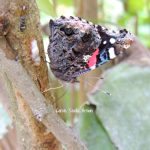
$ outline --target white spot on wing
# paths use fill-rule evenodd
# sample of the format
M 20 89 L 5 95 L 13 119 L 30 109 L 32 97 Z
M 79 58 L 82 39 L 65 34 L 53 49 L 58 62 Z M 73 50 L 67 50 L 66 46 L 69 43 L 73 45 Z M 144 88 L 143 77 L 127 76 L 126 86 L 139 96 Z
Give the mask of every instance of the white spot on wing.
M 89 55 L 83 55 L 83 58 L 84 62 L 87 62 L 91 56 Z
M 93 25 L 93 23 L 91 22 L 88 23 L 91 25 Z
M 109 51 L 108 49 L 110 59 L 112 59 L 116 57 L 115 52 L 113 47 L 111 47 L 110 49 L 109 47 Z
M 107 42 L 108 41 L 103 41 L 103 44 L 106 44 Z
M 75 20 L 79 20 L 79 18 L 78 17 L 74 17 Z
M 84 19 L 81 20 L 85 23 L 86 23 L 86 20 Z
M 96 65 L 92 66 L 91 65 L 90 69 L 93 70 L 96 68 Z
M 113 44 L 117 41 L 113 38 L 110 38 L 110 43 Z
M 102 26 L 101 25 L 102 30 L 105 30 L 106 28 Z

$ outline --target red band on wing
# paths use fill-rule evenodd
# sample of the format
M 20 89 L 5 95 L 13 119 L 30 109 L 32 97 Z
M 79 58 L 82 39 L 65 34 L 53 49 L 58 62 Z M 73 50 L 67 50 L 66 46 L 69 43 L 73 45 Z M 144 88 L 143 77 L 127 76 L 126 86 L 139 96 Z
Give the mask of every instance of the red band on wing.
M 96 49 L 96 50 L 93 54 L 89 59 L 87 64 L 88 64 L 89 67 L 91 67 L 95 65 L 97 61 L 97 57 L 96 57 L 99 53 L 99 49 Z

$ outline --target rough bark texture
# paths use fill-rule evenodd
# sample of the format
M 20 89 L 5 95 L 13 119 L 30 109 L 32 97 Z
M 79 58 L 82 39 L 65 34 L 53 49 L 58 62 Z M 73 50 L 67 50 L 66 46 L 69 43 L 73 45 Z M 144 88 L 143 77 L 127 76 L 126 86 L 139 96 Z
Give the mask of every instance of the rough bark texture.
M 42 94 L 41 94 L 36 86 L 27 73 L 22 67 L 20 64 L 14 61 L 5 58 L 5 56 L 1 49 L 0 50 L 0 69 L 1 67 L 0 76 L 0 80 L 5 81 L 4 84 L 10 96 L 12 101 L 11 107 L 14 103 L 14 107 L 12 107 L 14 112 L 14 116 L 20 117 L 21 116 L 26 117 L 24 118 L 28 120 L 23 120 L 28 128 L 22 132 L 21 124 L 18 129 L 20 132 L 20 129 L 23 137 L 24 134 L 27 135 L 23 132 L 31 132 L 35 140 L 35 134 L 32 130 L 32 124 L 29 125 L 30 121 L 34 122 L 34 120 L 31 120 L 30 114 L 32 111 L 32 115 L 40 124 L 41 122 L 43 126 L 45 126 L 47 130 L 43 131 L 45 136 L 46 135 L 50 133 L 48 132 L 52 132 L 60 142 L 64 145 L 70 150 L 86 150 L 85 146 L 79 139 L 71 129 L 66 126 L 62 119 L 56 114 L 55 110 L 52 105 L 47 103 L 46 100 Z M 19 144 L 22 144 L 28 148 L 26 149 L 31 149 L 30 145 L 24 145 L 25 142 L 31 140 L 31 137 L 25 138 L 21 137 L 21 143 Z M 17 111 L 14 110 L 17 109 L 21 110 L 20 109 L 26 110 L 26 106 L 29 111 L 24 112 L 24 114 L 19 115 Z M 16 107 L 15 103 L 19 104 Z M 14 122 L 18 125 L 19 122 Z M 44 147 L 40 147 L 41 150 Z M 22 101 L 24 102 L 19 102 L 17 101 Z M 35 131 L 38 127 L 34 127 L 36 128 Z M 49 147 L 47 149 L 49 148 L 54 149 L 50 147 Z M 37 149 L 39 148 L 38 146 Z
M 9 67 L 13 67 L 13 70 L 16 71 L 14 66 L 18 64 L 10 66 L 11 62 L 10 63 L 8 59 L 8 66 L 4 66 L 7 60 L 1 62 L 0 68 L 6 89 L 10 98 L 10 109 L 12 117 L 16 127 L 18 143 L 21 150 L 25 149 L 29 150 L 30 149 L 42 150 L 47 149 L 57 150 L 62 148 L 60 142 L 65 145 L 71 149 L 83 149 L 79 140 L 76 139 L 71 131 L 65 129 L 65 125 L 60 118 L 56 121 L 55 116 L 56 114 L 49 116 L 50 110 L 46 109 L 46 105 L 50 103 L 54 104 L 56 100 L 56 95 L 50 91 L 43 94 L 45 98 L 41 98 L 40 103 L 38 100 L 41 96 L 38 97 L 36 92 L 42 92 L 50 87 L 48 77 L 48 72 L 47 67 L 45 61 L 44 50 L 43 46 L 41 33 L 39 19 L 39 13 L 36 5 L 35 0 L 27 1 L 29 0 L 7 0 L 9 1 L 0 0 L 0 36 L 1 49 L 0 51 L 4 51 L 7 58 L 16 59 L 19 61 L 26 70 L 28 74 L 34 82 L 30 85 L 27 79 L 19 78 L 22 76 L 23 78 L 24 71 L 20 72 L 16 74 L 10 69 L 13 72 L 9 72 Z M 58 134 L 59 130 L 65 130 L 61 132 L 66 135 L 65 131 L 70 132 L 69 138 L 70 140 L 68 145 L 67 139 L 63 138 Z M 48 117 L 52 122 L 46 120 L 39 116 L 42 110 L 40 109 L 44 109 L 44 116 Z M 39 90 L 33 91 L 32 92 L 32 88 L 36 88 L 31 85 L 35 83 Z M 24 90 L 20 88 L 21 84 L 25 85 Z M 64 128 L 59 128 L 59 123 L 63 125 Z M 36 55 L 32 55 L 34 51 L 36 51 Z M 30 95 L 34 95 L 32 99 Z M 42 118 L 44 121 L 40 122 Z M 56 139 L 53 134 L 58 138 Z

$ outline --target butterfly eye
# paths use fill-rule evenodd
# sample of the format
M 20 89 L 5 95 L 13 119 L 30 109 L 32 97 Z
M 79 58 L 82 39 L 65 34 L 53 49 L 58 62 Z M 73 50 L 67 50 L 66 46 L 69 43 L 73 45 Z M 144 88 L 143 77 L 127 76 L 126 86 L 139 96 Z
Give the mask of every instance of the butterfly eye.
M 82 40 L 84 43 L 89 41 L 91 37 L 91 34 L 87 33 L 86 32 L 82 38 Z
M 65 27 L 59 29 L 64 32 L 67 36 L 70 36 L 75 33 L 73 31 L 71 28 L 63 28 Z

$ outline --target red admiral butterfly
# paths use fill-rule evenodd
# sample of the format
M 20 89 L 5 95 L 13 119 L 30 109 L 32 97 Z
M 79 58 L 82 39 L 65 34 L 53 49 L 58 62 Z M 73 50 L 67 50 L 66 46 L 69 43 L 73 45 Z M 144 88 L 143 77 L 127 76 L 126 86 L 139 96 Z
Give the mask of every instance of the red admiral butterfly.
M 92 23 L 78 17 L 72 17 L 67 18 L 62 16 L 58 19 L 54 20 L 50 20 L 50 29 L 51 33 L 50 38 L 50 43 L 48 49 L 48 53 L 50 60 L 50 67 L 55 76 L 60 79 L 64 81 L 72 82 L 76 82 L 78 76 L 84 73 L 94 69 L 114 58 L 120 53 L 120 49 L 123 48 L 127 49 L 133 41 L 133 36 L 125 29 L 119 30 L 118 32 L 110 30 L 106 28 L 99 25 L 93 25 Z M 120 47 L 118 51 L 118 46 Z

